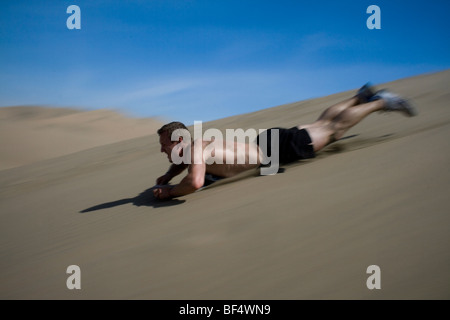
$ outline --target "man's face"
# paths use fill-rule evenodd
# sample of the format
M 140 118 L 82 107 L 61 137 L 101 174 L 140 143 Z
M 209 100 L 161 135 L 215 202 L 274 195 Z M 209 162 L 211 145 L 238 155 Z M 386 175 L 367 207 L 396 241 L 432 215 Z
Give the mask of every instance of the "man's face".
M 168 133 L 169 132 L 163 132 L 160 136 L 159 143 L 160 141 L 161 148 L 161 152 L 166 153 L 170 162 L 172 163 L 172 159 L 171 156 L 173 148 L 180 142 L 178 141 L 171 141 L 170 137 Z

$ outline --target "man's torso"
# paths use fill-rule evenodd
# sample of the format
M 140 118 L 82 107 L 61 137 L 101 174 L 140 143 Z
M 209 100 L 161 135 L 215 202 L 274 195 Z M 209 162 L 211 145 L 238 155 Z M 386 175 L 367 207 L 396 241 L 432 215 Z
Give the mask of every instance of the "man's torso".
M 202 141 L 202 145 L 203 159 L 206 165 L 206 173 L 222 177 L 230 177 L 247 170 L 253 169 L 259 167 L 260 163 L 260 151 L 257 145 L 252 143 L 243 143 L 232 141 L 227 141 L 214 140 L 210 141 Z M 193 148 L 193 152 L 195 152 L 195 148 Z

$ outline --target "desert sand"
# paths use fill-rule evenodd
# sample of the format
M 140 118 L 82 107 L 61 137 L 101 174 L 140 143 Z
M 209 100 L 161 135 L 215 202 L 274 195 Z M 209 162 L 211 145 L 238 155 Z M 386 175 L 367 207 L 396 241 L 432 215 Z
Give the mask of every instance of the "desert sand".
M 161 120 L 149 118 L 132 118 L 118 111 L 105 109 L 86 111 L 82 109 L 28 106 L 0 107 L 0 146 L 2 153 L 0 160 L 0 170 L 17 167 L 95 147 L 144 136 L 154 134 L 161 124 Z
M 284 166 L 285 172 L 271 176 L 258 176 L 256 171 L 218 183 L 193 194 L 166 202 L 156 202 L 149 190 L 168 167 L 166 156 L 159 152 L 158 137 L 155 133 L 121 141 L 107 140 L 108 133 L 94 146 L 78 140 L 76 149 L 60 155 L 54 149 L 36 157 L 22 153 L 22 159 L 9 159 L 10 167 L 0 171 L 1 256 L 0 263 L 0 299 L 277 299 L 298 300 L 321 299 L 450 299 L 450 208 L 449 204 L 450 156 L 448 141 L 450 134 L 450 70 L 380 84 L 374 84 L 379 88 L 388 88 L 410 99 L 418 107 L 419 115 L 410 119 L 398 113 L 375 113 L 349 131 L 345 138 L 326 148 L 314 159 Z M 289 127 L 314 121 L 325 108 L 353 95 L 355 90 L 262 110 L 257 112 L 204 123 L 204 129 Z M 52 135 L 84 122 L 86 114 L 69 112 L 53 124 Z M 68 290 L 66 268 L 77 264 L 81 270 L 81 290 Z M 368 277 L 367 268 L 374 264 L 380 267 L 381 289 L 369 290 L 366 284 Z M 10 122 L 10 128 L 2 127 L 2 141 L 13 125 L 26 120 L 4 117 L 2 124 Z M 78 116 L 81 122 L 66 118 Z

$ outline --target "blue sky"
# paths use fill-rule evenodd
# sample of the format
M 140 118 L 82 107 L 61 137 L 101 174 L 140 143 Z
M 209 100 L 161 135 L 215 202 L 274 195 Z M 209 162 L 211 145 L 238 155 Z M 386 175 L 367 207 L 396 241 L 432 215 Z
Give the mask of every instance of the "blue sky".
M 116 109 L 136 117 L 160 117 L 192 124 L 194 120 L 206 121 L 357 88 L 369 80 L 376 84 L 424 73 L 448 69 L 450 65 L 449 26 L 450 1 L 397 1 L 362 0 L 326 1 L 204 0 L 200 1 L 148 0 L 125 1 L 107 0 L 1 0 L 0 5 L 0 106 L 25 105 L 46 105 L 58 107 L 79 107 L 90 110 L 100 108 Z M 365 23 L 370 16 L 365 10 L 373 3 L 381 8 L 381 30 L 369 30 Z M 68 30 L 66 8 L 77 4 L 81 10 L 81 30 Z

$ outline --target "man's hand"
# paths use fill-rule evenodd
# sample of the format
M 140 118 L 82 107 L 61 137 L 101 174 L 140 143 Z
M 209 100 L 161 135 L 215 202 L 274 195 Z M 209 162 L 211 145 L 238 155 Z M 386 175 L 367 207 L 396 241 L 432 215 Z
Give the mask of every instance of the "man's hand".
M 153 191 L 154 197 L 160 200 L 169 200 L 172 198 L 170 194 L 171 186 L 163 186 L 153 189 Z
M 159 185 L 165 185 L 169 183 L 172 177 L 171 177 L 169 173 L 167 173 L 162 176 L 158 178 L 157 177 L 156 184 Z

